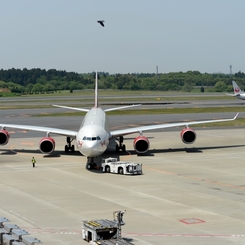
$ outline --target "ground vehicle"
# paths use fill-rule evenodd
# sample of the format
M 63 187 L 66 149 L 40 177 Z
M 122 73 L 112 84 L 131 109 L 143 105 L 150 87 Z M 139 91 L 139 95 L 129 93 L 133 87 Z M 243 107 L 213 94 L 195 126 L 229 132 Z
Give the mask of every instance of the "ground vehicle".
M 33 245 L 37 243 L 41 243 L 41 241 L 36 238 L 27 235 L 29 235 L 29 233 L 25 230 L 21 229 L 18 225 L 9 223 L 6 223 L 10 221 L 8 219 L 4 217 L 0 217 L 0 245 Z
M 118 161 L 117 158 L 113 158 L 109 157 L 110 158 L 106 158 L 102 159 L 101 166 L 103 172 L 112 173 L 124 174 L 133 175 L 138 174 L 142 174 L 142 164 L 140 163 L 134 163 L 130 162 Z
M 105 219 L 95 220 L 82 221 L 82 238 L 88 242 L 92 245 L 98 245 L 96 244 L 105 245 L 115 245 L 113 244 L 122 245 L 126 245 L 130 244 L 123 239 L 122 240 L 121 233 L 121 226 L 125 224 L 123 221 L 123 216 L 124 212 L 120 211 L 116 211 L 113 213 L 114 219 L 115 220 L 109 220 Z

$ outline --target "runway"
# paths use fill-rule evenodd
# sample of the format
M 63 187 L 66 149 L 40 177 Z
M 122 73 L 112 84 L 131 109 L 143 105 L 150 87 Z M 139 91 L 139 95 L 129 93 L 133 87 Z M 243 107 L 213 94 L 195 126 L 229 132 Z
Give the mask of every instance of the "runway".
M 143 175 L 137 176 L 125 176 L 89 171 L 85 169 L 86 159 L 78 153 L 71 155 L 63 153 L 63 147 L 66 140 L 62 137 L 56 137 L 56 153 L 50 156 L 45 156 L 39 153 L 38 146 L 41 137 L 20 138 L 13 134 L 8 145 L 0 147 L 0 216 L 4 216 L 28 231 L 30 235 L 38 238 L 46 245 L 61 244 L 89 244 L 81 239 L 81 220 L 111 218 L 114 210 L 126 210 L 124 218 L 126 225 L 122 227 L 123 236 L 136 245 L 188 244 L 211 245 L 217 245 L 244 244 L 245 234 L 245 166 L 244 162 L 245 142 L 243 129 L 207 129 L 197 131 L 197 141 L 192 145 L 184 145 L 180 139 L 179 131 L 150 132 L 144 134 L 150 138 L 151 144 L 149 154 L 142 156 L 137 156 L 133 149 L 132 142 L 135 135 L 130 135 L 125 142 L 128 152 L 120 156 L 121 160 L 143 163 Z M 32 168 L 31 159 L 33 155 L 37 161 L 36 168 Z M 116 156 L 113 150 L 109 149 L 105 156 Z

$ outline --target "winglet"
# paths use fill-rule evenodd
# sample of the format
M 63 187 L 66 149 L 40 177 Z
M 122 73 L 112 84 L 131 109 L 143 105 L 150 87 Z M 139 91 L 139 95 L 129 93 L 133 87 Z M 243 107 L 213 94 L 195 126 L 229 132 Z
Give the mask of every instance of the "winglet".
M 239 112 L 235 115 L 234 120 L 238 117 L 239 113 Z

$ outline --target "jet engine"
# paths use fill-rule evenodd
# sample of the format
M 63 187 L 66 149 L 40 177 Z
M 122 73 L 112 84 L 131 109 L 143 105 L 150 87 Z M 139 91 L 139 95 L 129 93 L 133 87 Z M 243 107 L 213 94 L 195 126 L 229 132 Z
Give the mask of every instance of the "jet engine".
M 141 135 L 137 137 L 134 140 L 133 145 L 136 152 L 141 154 L 147 152 L 149 148 L 150 144 L 148 138 L 144 136 Z
M 6 145 L 8 143 L 10 136 L 9 132 L 5 130 L 0 130 L 0 145 Z
M 49 154 L 53 152 L 55 148 L 55 140 L 53 138 L 49 137 L 44 137 L 46 138 L 42 138 L 39 144 L 39 148 L 41 152 L 45 154 Z
M 196 138 L 196 134 L 194 130 L 190 128 L 186 127 L 188 128 L 183 129 L 180 134 L 182 141 L 186 144 L 190 144 L 194 143 L 194 142 Z

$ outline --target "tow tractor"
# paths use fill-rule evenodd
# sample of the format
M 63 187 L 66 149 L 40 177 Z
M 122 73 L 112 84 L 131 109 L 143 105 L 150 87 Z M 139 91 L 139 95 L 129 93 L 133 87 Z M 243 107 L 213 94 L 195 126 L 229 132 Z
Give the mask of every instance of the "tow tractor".
M 111 173 L 124 174 L 129 175 L 133 175 L 142 174 L 142 164 L 140 163 L 135 163 L 122 161 L 118 161 L 117 158 L 114 158 L 110 157 L 108 158 L 103 158 L 101 164 L 101 168 L 103 172 Z
M 95 220 L 82 221 L 82 238 L 90 244 L 93 245 L 128 245 L 130 244 L 121 237 L 121 226 L 125 224 L 123 220 L 123 216 L 124 212 L 120 211 L 114 211 L 113 214 L 114 220 L 109 220 L 105 219 Z

